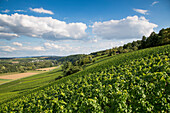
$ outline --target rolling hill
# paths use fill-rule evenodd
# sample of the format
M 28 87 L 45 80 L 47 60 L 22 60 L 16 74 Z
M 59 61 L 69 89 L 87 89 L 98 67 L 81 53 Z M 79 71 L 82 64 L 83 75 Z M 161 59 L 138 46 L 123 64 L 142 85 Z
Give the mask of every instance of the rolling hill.
M 2 103 L 0 107 L 1 112 L 12 112 L 10 111 L 17 112 L 77 112 L 159 112 L 169 112 L 169 98 L 170 91 L 168 87 L 170 78 L 169 75 L 170 74 L 169 69 L 170 69 L 169 65 L 170 59 L 169 60 L 170 45 L 155 47 L 117 55 L 108 57 L 105 59 L 88 66 L 84 70 L 79 72 L 62 78 L 55 81 L 49 85 L 37 89 L 33 91 L 28 94 L 18 95 L 18 97 L 7 102 Z

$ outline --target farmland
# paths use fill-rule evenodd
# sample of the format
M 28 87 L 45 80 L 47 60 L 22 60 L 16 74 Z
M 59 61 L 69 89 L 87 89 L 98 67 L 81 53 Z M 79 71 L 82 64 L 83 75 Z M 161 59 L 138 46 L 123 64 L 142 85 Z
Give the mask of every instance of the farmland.
M 40 74 L 32 75 L 34 76 L 30 76 L 23 78 L 19 78 L 21 79 L 14 80 L 0 79 L 1 83 L 7 82 L 9 83 L 7 83 L 0 85 L 0 93 L 1 99 L 0 97 L 0 102 L 7 100 L 8 100 L 24 93 L 34 90 L 38 88 L 49 84 L 54 81 L 55 81 L 55 78 L 59 76 L 62 76 L 62 72 L 60 67 L 57 67 L 59 68 L 53 70 L 42 73 L 41 71 L 36 71 L 36 73 L 40 73 Z M 7 76 L 9 75 L 5 75 L 3 76 Z M 21 73 L 20 73 L 21 75 L 23 74 Z M 12 82 L 9 82 L 10 80 Z M 34 73 L 35 74 L 35 70 Z M 11 76 L 13 76 L 12 74 Z M 2 77 L 1 75 L 0 77 Z
M 170 63 L 169 55 L 170 49 L 170 45 L 160 46 L 161 47 L 150 48 L 128 53 L 106 58 L 105 60 L 93 64 L 88 66 L 84 70 L 69 76 L 65 77 L 54 82 L 50 85 L 27 95 L 26 94 L 21 97 L 2 104 L 0 108 L 2 111 L 11 112 L 11 111 L 18 112 L 55 112 L 59 111 L 64 112 L 91 112 L 89 111 L 98 112 L 161 112 L 169 112 L 169 89 L 168 87 L 170 78 L 169 76 L 170 72 L 169 61 Z
M 55 69 L 57 67 L 48 67 L 50 68 L 45 68 L 35 69 L 38 71 L 49 71 Z
M 10 79 L 0 79 L 0 84 L 10 81 Z
M 0 74 L 0 84 L 5 83 L 10 81 L 15 80 L 26 77 L 38 74 L 43 73 L 43 71 L 50 71 L 57 68 L 58 67 L 51 67 L 47 68 L 41 68 L 34 71 L 30 71 L 23 73 L 14 72 L 10 73 L 6 73 Z
M 30 58 L 0 58 L 0 74 L 11 73 L 17 72 L 19 73 L 23 73 L 29 71 L 34 71 L 38 69 L 41 70 L 43 68 L 47 68 L 57 66 L 59 65 L 57 61 L 56 60 L 46 59 L 49 57 L 32 57 Z M 43 69 L 46 70 L 48 69 Z
M 26 72 L 28 73 L 24 73 L 14 74 L 8 75 L 0 76 L 0 79 L 17 79 L 26 77 L 37 74 L 37 72 L 31 72 L 33 73 L 29 72 Z

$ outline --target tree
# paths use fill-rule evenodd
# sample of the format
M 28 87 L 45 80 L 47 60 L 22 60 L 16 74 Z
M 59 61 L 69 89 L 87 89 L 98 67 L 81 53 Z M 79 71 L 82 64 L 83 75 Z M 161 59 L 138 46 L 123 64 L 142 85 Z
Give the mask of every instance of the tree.
M 77 72 L 82 70 L 82 67 L 80 66 L 75 66 L 70 62 L 65 62 L 62 67 L 63 72 L 64 76 L 68 76 L 69 75 Z
M 138 50 L 138 48 L 139 47 L 135 46 L 133 48 L 134 51 Z
M 124 47 L 120 46 L 118 48 L 119 53 L 122 53 L 123 52 L 123 48 Z
M 146 37 L 144 35 L 142 38 L 141 44 L 141 48 L 145 48 L 146 46 Z
M 113 56 L 113 53 L 111 48 L 109 51 L 109 55 L 107 56 Z
M 2 65 L 1 70 L 5 70 L 6 69 L 4 65 L 3 67 Z

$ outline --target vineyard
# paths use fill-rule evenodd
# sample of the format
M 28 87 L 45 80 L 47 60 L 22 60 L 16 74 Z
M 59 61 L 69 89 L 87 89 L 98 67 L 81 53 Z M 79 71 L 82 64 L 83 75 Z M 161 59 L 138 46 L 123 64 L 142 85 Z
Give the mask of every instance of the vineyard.
M 0 112 L 59 112 L 96 112 L 108 112 L 106 113 L 115 112 L 166 112 L 170 112 L 170 91 L 169 87 L 170 81 L 170 44 L 165 46 L 155 47 L 125 54 L 115 56 L 95 64 L 88 67 L 83 71 L 77 73 L 63 78 L 57 81 L 52 85 L 43 89 L 43 88 L 32 93 L 13 100 L 9 102 L 0 105 Z

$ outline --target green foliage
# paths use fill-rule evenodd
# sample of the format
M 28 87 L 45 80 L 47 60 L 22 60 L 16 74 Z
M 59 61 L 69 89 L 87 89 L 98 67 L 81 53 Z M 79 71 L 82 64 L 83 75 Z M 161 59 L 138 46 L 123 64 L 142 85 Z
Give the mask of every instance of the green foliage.
M 55 79 L 59 77 L 63 77 L 62 71 L 60 66 L 59 68 L 58 66 L 58 69 L 55 69 L 51 71 L 39 74 L 32 76 L 28 76 L 30 77 L 23 78 L 13 81 L 0 85 L 0 105 L 1 103 L 2 102 L 7 101 L 13 98 L 15 98 L 20 95 L 24 95 L 29 93 L 27 92 L 33 91 L 38 89 L 36 88 L 40 88 L 48 85 L 52 83 L 53 82 L 55 82 Z
M 61 62 L 73 62 L 71 63 L 75 62 L 80 59 L 85 57 L 86 56 L 88 55 L 80 54 L 76 54 L 78 55 L 71 55 L 64 57 L 61 58 L 56 61 Z
M 144 37 L 142 39 L 142 43 L 141 48 L 145 48 L 159 46 L 167 44 L 170 44 L 170 28 L 165 29 L 159 30 L 161 31 L 157 34 L 154 32 L 152 32 L 148 38 Z
M 64 62 L 62 68 L 64 76 L 66 76 L 70 75 L 79 71 L 82 71 L 83 70 L 82 66 L 86 64 L 88 64 L 94 62 L 94 60 L 91 55 L 87 55 L 79 59 L 72 63 L 73 62 Z
M 58 65 L 58 62 L 57 61 L 45 60 L 33 60 L 32 58 L 32 61 L 26 61 L 29 59 L 22 59 L 22 62 L 16 63 L 6 62 L 2 63 L 1 61 L 0 66 L 0 73 L 4 73 L 15 72 L 24 72 L 30 70 L 34 70 L 39 68 L 43 68 L 50 67 Z M 21 59 L 18 60 L 21 61 Z
M 92 53 L 90 54 L 95 56 L 93 57 L 96 57 L 101 56 L 107 54 L 109 56 L 113 56 L 117 54 L 125 53 L 140 50 L 138 49 L 142 49 L 152 47 L 159 46 L 163 45 L 170 44 L 170 28 L 165 29 L 159 30 L 161 31 L 157 34 L 154 32 L 151 33 L 149 37 L 147 37 L 143 36 L 142 39 L 143 40 L 132 41 L 134 42 L 128 43 L 123 45 L 123 48 L 122 46 L 116 47 L 111 48 L 113 49 L 103 50 L 105 51 L 100 51 Z
M 83 69 L 79 66 L 75 66 L 70 62 L 65 62 L 62 67 L 63 72 L 64 76 L 67 76 L 82 70 Z
M 76 61 L 75 65 L 80 66 L 94 62 L 93 57 L 92 59 L 92 55 L 88 55 Z
M 160 47 L 147 49 L 129 53 L 117 55 L 117 56 L 102 62 L 95 65 L 90 66 L 83 71 L 63 78 L 52 85 L 36 92 L 30 94 L 6 103 L 0 104 L 0 112 L 110 112 L 142 112 L 170 112 L 169 109 L 169 84 L 170 76 L 169 78 L 170 70 L 169 72 L 170 67 L 169 64 L 170 60 L 169 55 L 170 49 L 170 45 Z

